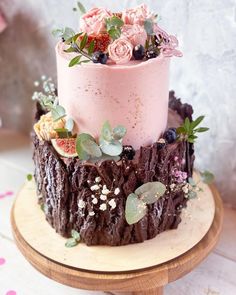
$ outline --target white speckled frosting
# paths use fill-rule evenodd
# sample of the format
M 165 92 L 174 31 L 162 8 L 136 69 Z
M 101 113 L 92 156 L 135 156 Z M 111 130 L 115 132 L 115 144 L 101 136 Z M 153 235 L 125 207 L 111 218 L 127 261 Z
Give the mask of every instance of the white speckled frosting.
M 58 94 L 60 104 L 64 106 L 68 115 L 74 119 L 78 126 L 80 132 L 86 132 L 98 137 L 100 133 L 101 127 L 106 120 L 109 120 L 112 126 L 119 124 L 124 125 L 127 129 L 127 134 L 124 139 L 124 144 L 129 144 L 137 149 L 142 145 L 147 145 L 155 142 L 166 127 L 167 122 L 168 104 L 168 100 L 169 68 L 170 58 L 161 56 L 150 60 L 141 62 L 131 61 L 127 64 L 123 65 L 104 65 L 91 63 L 80 65 L 70 68 L 68 64 L 71 58 L 72 54 L 67 54 L 63 52 L 64 44 L 60 41 L 56 47 L 58 79 Z

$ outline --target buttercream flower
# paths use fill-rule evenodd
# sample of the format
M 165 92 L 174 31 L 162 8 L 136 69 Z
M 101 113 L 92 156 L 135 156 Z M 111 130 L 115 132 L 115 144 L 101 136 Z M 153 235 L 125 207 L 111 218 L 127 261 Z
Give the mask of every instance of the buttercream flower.
M 124 37 L 119 37 L 121 38 L 116 39 L 113 43 L 108 46 L 109 58 L 117 64 L 124 64 L 128 62 L 129 62 L 132 57 L 133 46 L 128 39 Z
M 138 45 L 140 44 L 144 46 L 147 39 L 147 34 L 143 26 L 137 25 L 139 24 L 135 24 L 133 25 L 125 25 L 121 28 L 122 36 L 126 37 L 132 44 L 134 46 Z
M 80 28 L 82 32 L 89 34 L 87 35 L 94 34 L 98 34 L 104 31 L 105 31 L 105 19 L 111 17 L 112 15 L 112 13 L 106 9 L 102 8 L 93 8 L 83 15 L 80 20 Z
M 161 40 L 162 40 L 161 44 L 159 47 L 164 56 L 169 57 L 173 56 L 182 57 L 182 52 L 177 49 L 178 45 L 178 41 L 176 37 L 172 35 L 169 35 L 156 24 L 155 24 L 153 28 L 155 35 Z
M 65 128 L 65 120 L 63 119 L 59 120 L 55 122 L 53 120 L 51 112 L 49 112 L 46 114 L 41 116 L 39 121 L 35 124 L 34 125 L 34 130 L 36 134 L 40 140 L 46 140 L 48 141 L 52 139 L 57 137 L 57 132 L 54 130 L 57 129 Z
M 122 13 L 122 20 L 123 20 L 125 24 L 136 24 L 143 25 L 145 20 L 149 18 L 153 18 L 155 16 L 148 10 L 147 5 L 143 4 L 141 4 L 135 8 L 127 9 Z

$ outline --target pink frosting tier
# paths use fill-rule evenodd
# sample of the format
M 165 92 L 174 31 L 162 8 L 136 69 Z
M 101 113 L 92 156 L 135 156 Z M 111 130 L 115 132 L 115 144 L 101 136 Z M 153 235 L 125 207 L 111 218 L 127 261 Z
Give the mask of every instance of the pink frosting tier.
M 99 135 L 103 123 L 107 120 L 114 126 L 121 124 L 127 128 L 127 134 L 124 139 L 124 145 L 132 145 L 136 150 L 141 146 L 150 145 L 157 140 L 166 127 L 167 123 L 169 86 L 169 70 L 170 58 L 162 56 L 146 61 L 131 61 L 124 65 L 107 64 L 107 65 L 89 63 L 69 68 L 68 64 L 73 54 L 64 53 L 64 43 L 59 42 L 56 47 L 58 82 L 58 91 L 59 103 L 65 108 L 68 115 L 73 118 L 78 126 L 80 132 L 90 133 L 95 137 Z

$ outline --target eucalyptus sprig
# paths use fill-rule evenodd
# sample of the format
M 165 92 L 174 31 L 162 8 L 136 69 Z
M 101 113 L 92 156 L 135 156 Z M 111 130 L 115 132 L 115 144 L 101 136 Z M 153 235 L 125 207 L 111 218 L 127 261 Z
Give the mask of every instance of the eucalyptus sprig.
M 72 230 L 71 233 L 71 238 L 69 238 L 65 244 L 66 247 L 70 248 L 75 246 L 79 244 L 77 243 L 79 243 L 81 238 L 80 237 L 80 233 L 75 230 Z
M 196 134 L 199 133 L 205 132 L 209 130 L 209 128 L 205 127 L 198 127 L 201 122 L 203 121 L 204 117 L 205 116 L 201 116 L 191 122 L 190 121 L 188 117 L 187 117 L 182 125 L 178 128 L 177 129 L 177 134 L 179 135 L 179 139 L 182 140 L 184 140 L 190 143 L 194 143 L 197 138 L 198 138 Z
M 106 29 L 111 38 L 114 40 L 118 39 L 121 35 L 121 29 L 124 24 L 123 20 L 116 16 L 112 16 L 112 17 L 106 19 L 105 21 L 106 25 Z
M 73 11 L 79 12 L 81 16 L 82 15 L 86 13 L 86 9 L 82 3 L 78 1 L 77 2 L 77 6 L 73 8 Z
M 166 186 L 163 183 L 159 182 L 148 182 L 136 189 L 134 193 L 132 193 L 127 197 L 125 211 L 125 216 L 127 223 L 131 225 L 132 224 L 136 223 L 144 217 L 147 212 L 147 204 L 152 204 L 156 202 L 161 196 L 163 196 L 166 190 Z
M 60 38 L 64 41 L 69 39 L 73 37 L 75 34 L 74 30 L 72 28 L 66 27 L 65 28 L 55 29 L 52 31 L 52 35 L 55 37 Z
M 107 158 L 111 159 L 114 157 L 117 161 L 117 157 L 121 154 L 123 150 L 122 143 L 123 138 L 126 133 L 126 127 L 119 125 L 112 129 L 110 124 L 107 120 L 103 125 L 99 139 L 98 144 L 96 141 L 90 134 L 84 133 L 78 135 L 76 141 L 76 150 L 80 159 L 83 160 L 97 160 L 103 158 Z

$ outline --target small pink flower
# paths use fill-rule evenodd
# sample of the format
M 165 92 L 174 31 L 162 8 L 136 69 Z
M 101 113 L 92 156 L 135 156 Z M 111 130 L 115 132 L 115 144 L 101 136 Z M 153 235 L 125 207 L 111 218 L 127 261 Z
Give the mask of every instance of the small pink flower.
M 89 34 L 87 35 L 94 34 L 98 34 L 104 31 L 105 31 L 105 19 L 111 17 L 112 15 L 113 14 L 109 11 L 103 8 L 93 8 L 82 16 L 80 20 L 80 28 L 82 32 Z
M 154 17 L 154 15 L 148 10 L 147 5 L 143 4 L 142 4 L 134 8 L 128 9 L 123 12 L 122 15 L 122 20 L 123 20 L 125 24 L 132 24 L 130 25 L 136 24 L 143 25 L 145 20 Z
M 140 44 L 144 46 L 147 39 L 147 34 L 143 26 L 137 25 L 139 24 L 136 24 L 132 25 L 124 25 L 121 30 L 122 32 L 122 36 L 126 37 L 131 43 L 134 47 L 135 46 Z
M 118 39 L 117 39 L 111 44 L 108 47 L 109 58 L 117 64 L 124 64 L 128 62 L 129 62 L 132 57 L 133 46 L 127 38 L 121 37 Z
M 153 29 L 156 36 L 160 39 L 162 39 L 162 42 L 160 46 L 159 47 L 164 56 L 169 57 L 173 56 L 182 57 L 182 52 L 176 49 L 178 46 L 178 41 L 176 37 L 171 35 L 169 35 L 156 24 L 155 24 Z

